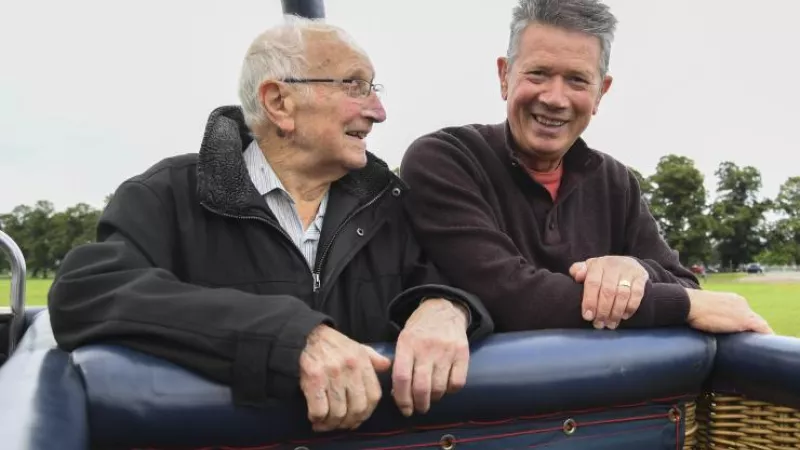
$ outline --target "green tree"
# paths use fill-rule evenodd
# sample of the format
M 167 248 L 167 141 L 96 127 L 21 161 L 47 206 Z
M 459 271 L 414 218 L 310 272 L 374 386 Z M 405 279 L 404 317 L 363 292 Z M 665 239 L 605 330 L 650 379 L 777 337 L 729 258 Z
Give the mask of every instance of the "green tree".
M 56 269 L 67 252 L 75 246 L 95 240 L 96 227 L 101 212 L 86 204 L 81 203 L 56 213 L 51 201 L 39 201 L 34 206 L 20 205 L 14 208 L 11 213 L 0 214 L 0 228 L 10 235 L 19 246 L 25 258 L 29 276 L 37 277 L 47 277 Z M 9 261 L 3 255 L 0 259 L 0 273 L 5 273 L 10 267 Z
M 752 166 L 740 167 L 729 160 L 721 163 L 715 173 L 718 178 L 717 191 L 718 196 L 711 208 L 714 225 L 712 229 L 712 235 L 717 242 L 717 251 L 723 266 L 735 268 L 743 264 L 753 261 L 765 247 L 767 227 L 765 223 L 764 215 L 771 207 L 770 200 L 759 200 L 758 193 L 762 184 L 760 172 Z
M 31 207 L 24 205 L 19 205 L 12 210 L 12 212 L 0 215 L 0 228 L 13 239 L 20 249 L 26 259 L 29 252 L 29 244 L 28 233 L 25 226 L 25 218 L 33 211 Z M 10 269 L 10 262 L 4 253 L 1 258 L 0 267 L 3 267 L 3 273 Z
M 101 212 L 84 203 L 80 203 L 54 215 L 51 220 L 50 245 L 50 258 L 52 262 L 52 267 L 57 268 L 67 252 L 76 246 L 90 242 L 95 241 L 95 229 Z
M 770 224 L 768 228 L 766 250 L 759 255 L 758 260 L 766 264 L 786 265 L 800 263 L 800 177 L 791 177 L 781 185 L 778 195 L 774 203 L 774 208 L 779 217 L 774 223 Z
M 638 170 L 634 168 L 629 166 L 628 168 L 630 172 L 634 175 L 638 182 L 641 190 L 642 196 L 649 205 L 651 198 L 654 188 L 652 184 L 649 179 L 643 176 Z
M 672 248 L 678 251 L 681 264 L 688 265 L 697 262 L 707 262 L 711 253 L 711 247 L 708 240 L 710 223 L 706 214 L 706 192 L 703 174 L 694 166 L 694 161 L 684 156 L 666 155 L 660 159 L 655 172 L 648 180 L 650 192 L 650 208 L 660 227 L 665 238 Z

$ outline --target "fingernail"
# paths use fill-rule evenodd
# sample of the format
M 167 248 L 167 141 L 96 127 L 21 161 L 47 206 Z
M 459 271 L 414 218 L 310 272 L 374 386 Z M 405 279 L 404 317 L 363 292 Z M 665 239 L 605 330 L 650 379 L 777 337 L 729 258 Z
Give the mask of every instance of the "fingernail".
M 616 322 L 611 322 L 610 324 L 609 322 L 608 328 L 613 330 L 614 328 L 615 330 L 618 325 L 618 323 Z
M 605 323 L 602 321 L 598 322 L 596 322 L 594 323 L 594 327 L 597 329 L 602 329 L 605 327 Z
M 583 318 L 588 321 L 589 321 L 593 320 L 594 316 L 594 314 L 592 310 L 585 310 L 583 314 Z
M 630 314 L 626 313 L 624 313 L 622 317 L 623 320 L 628 320 L 630 318 Z
M 402 413 L 405 417 L 410 417 L 412 414 L 413 410 L 411 409 L 404 409 L 403 408 Z

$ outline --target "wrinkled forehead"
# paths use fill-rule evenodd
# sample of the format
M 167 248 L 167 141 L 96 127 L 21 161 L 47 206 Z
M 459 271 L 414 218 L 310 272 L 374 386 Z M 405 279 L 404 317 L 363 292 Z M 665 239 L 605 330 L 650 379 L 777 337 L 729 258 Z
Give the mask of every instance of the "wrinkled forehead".
M 319 32 L 313 31 L 306 34 L 306 55 L 309 66 L 309 76 L 320 77 L 345 78 L 359 78 L 371 81 L 374 76 L 374 69 L 368 57 L 358 49 L 341 39 L 335 32 Z

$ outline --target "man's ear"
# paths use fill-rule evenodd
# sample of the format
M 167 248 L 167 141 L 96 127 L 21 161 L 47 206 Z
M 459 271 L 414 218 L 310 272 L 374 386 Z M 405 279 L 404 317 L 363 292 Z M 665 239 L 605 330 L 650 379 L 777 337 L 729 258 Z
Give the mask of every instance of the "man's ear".
M 504 101 L 507 100 L 508 94 L 508 61 L 506 57 L 498 57 L 496 62 L 497 66 L 498 76 L 500 82 L 501 94 Z
M 296 103 L 292 92 L 282 83 L 272 80 L 267 80 L 262 83 L 259 88 L 259 100 L 269 121 L 278 127 L 279 131 L 287 134 L 292 132 L 295 128 L 294 114 L 296 109 Z
M 613 79 L 610 75 L 606 75 L 601 83 L 600 92 L 594 106 L 592 113 L 594 115 L 596 115 L 598 111 L 600 102 L 602 98 L 609 90 L 612 84 Z

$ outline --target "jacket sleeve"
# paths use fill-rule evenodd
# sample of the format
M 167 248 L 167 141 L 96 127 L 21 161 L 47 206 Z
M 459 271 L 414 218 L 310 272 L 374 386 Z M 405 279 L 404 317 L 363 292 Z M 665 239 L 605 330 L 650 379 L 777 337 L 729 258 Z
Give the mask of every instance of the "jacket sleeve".
M 699 281 L 694 274 L 680 263 L 677 253 L 672 250 L 659 232 L 658 225 L 642 196 L 638 180 L 629 170 L 629 188 L 627 192 L 627 201 L 629 206 L 628 215 L 627 246 L 625 254 L 635 257 L 647 271 L 652 281 L 656 283 L 670 283 L 693 289 L 700 289 Z
M 48 296 L 52 326 L 57 343 L 68 352 L 86 344 L 101 343 L 121 344 L 169 360 L 231 387 L 234 400 L 238 405 L 264 405 L 269 398 L 299 395 L 299 357 L 310 331 L 321 323 L 334 324 L 330 318 L 311 309 L 301 300 L 288 296 L 258 296 L 233 289 L 205 287 L 182 282 L 175 273 L 181 273 L 175 216 L 168 200 L 158 196 L 151 188 L 137 181 L 128 181 L 120 187 L 103 213 L 98 226 L 97 242 L 74 248 L 64 259 Z
M 443 298 L 458 303 L 466 308 L 468 312 L 468 321 L 467 336 L 472 343 L 484 338 L 494 331 L 494 323 L 488 311 L 478 296 L 464 290 L 452 287 L 430 260 L 425 255 L 418 243 L 412 231 L 409 226 L 405 248 L 404 261 L 404 284 L 405 290 L 392 300 L 389 306 L 389 321 L 398 333 L 404 326 L 406 321 L 425 298 Z
M 494 320 L 498 331 L 508 331 L 553 328 L 575 328 L 592 326 L 581 315 L 583 287 L 568 275 L 551 271 L 526 260 L 508 235 L 504 233 L 491 206 L 482 195 L 482 181 L 475 162 L 453 143 L 431 137 L 423 137 L 414 142 L 406 153 L 401 168 L 401 176 L 411 187 L 407 202 L 409 213 L 423 249 L 454 285 L 479 296 Z M 682 286 L 665 283 L 647 282 L 645 295 L 636 314 L 622 323 L 622 327 L 647 327 L 683 324 L 688 310 L 688 298 Z

